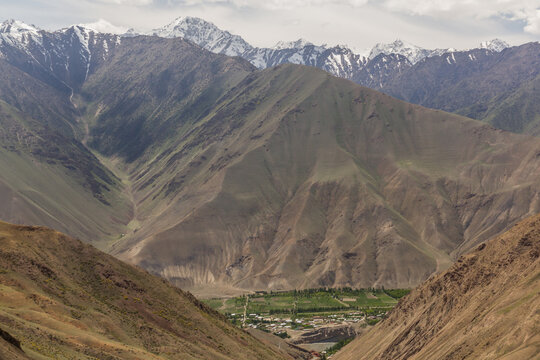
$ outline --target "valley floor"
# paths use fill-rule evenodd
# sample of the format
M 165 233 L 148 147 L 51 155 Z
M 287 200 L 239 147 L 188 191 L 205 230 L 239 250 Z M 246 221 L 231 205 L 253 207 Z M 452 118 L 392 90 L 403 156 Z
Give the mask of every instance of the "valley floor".
M 346 341 L 364 332 L 371 326 L 379 322 L 397 303 L 399 298 L 407 294 L 410 290 L 402 289 L 383 290 L 379 289 L 325 289 L 321 288 L 278 292 L 263 292 L 235 297 L 215 298 L 202 300 L 208 305 L 226 315 L 231 322 L 240 327 L 255 330 L 259 330 L 279 336 L 289 342 L 311 351 L 324 352 L 341 341 Z

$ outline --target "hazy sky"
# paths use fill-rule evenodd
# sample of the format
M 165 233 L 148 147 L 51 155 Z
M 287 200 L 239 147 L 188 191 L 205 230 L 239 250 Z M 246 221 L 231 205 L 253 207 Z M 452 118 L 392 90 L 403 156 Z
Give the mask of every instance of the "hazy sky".
M 133 28 L 144 31 L 165 25 L 179 16 L 197 16 L 213 22 L 221 28 L 240 35 L 255 46 L 273 46 L 278 40 L 295 40 L 302 37 L 316 44 L 345 44 L 361 50 L 378 42 L 390 42 L 398 38 L 425 47 L 454 47 L 460 49 L 476 46 L 479 42 L 497 37 L 513 44 L 540 40 L 540 0 L 325 0 L 93 0 L 0 0 L 0 20 L 15 18 L 45 29 L 55 29 L 78 23 L 91 23 L 102 19 L 122 28 Z

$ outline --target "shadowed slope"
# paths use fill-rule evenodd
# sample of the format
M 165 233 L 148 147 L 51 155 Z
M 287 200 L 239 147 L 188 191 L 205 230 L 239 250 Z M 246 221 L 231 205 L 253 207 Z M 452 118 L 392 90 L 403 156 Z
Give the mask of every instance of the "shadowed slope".
M 52 357 L 60 359 L 74 358 L 127 359 L 277 359 L 283 358 L 246 333 L 232 326 L 220 315 L 199 302 L 191 295 L 173 287 L 164 281 L 139 269 L 123 263 L 85 244 L 54 231 L 39 227 L 25 227 L 0 223 L 0 321 L 2 328 L 20 341 L 27 356 L 34 358 Z
M 74 138 L 65 136 L 0 100 L 0 204 L 0 218 L 14 223 L 34 223 L 52 226 L 86 240 L 104 240 L 110 238 L 123 231 L 130 209 L 121 194 L 122 185 L 117 177 L 101 164 L 97 158 Z
M 540 73 L 540 44 L 532 42 L 524 45 L 508 48 L 500 52 L 490 52 L 484 49 L 476 49 L 468 51 L 449 53 L 428 58 L 410 67 L 401 74 L 397 74 L 386 83 L 377 88 L 387 93 L 410 102 L 433 108 L 454 112 L 488 122 L 501 129 L 527 134 L 540 135 L 540 109 L 538 105 L 538 85 Z
M 16 339 L 10 334 L 6 331 L 0 328 L 0 360 L 16 360 L 29 359 L 24 353 L 20 347 L 20 342 Z
M 166 39 L 140 36 L 135 38 L 125 38 L 112 54 L 110 60 L 86 81 L 81 93 L 82 99 L 89 105 L 85 109 L 91 128 L 89 145 L 102 154 L 120 156 L 129 163 L 144 158 L 159 155 L 167 141 L 179 131 L 189 128 L 195 120 L 213 110 L 216 100 L 254 69 L 247 61 L 210 53 L 182 39 Z
M 389 317 L 366 334 L 355 340 L 335 356 L 335 360 L 386 359 L 510 359 L 539 359 L 540 348 L 540 216 L 535 216 L 520 223 L 504 234 L 479 246 L 471 253 L 463 256 L 447 271 L 431 278 L 400 301 Z

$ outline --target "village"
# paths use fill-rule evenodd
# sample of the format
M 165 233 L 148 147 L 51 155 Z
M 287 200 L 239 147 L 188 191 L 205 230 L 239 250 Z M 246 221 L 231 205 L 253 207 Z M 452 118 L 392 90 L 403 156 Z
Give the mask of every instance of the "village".
M 309 330 L 325 327 L 359 324 L 366 326 L 375 324 L 385 316 L 386 312 L 381 312 L 375 315 L 367 315 L 360 311 L 354 311 L 336 314 L 328 313 L 323 313 L 318 315 L 300 314 L 293 316 L 264 315 L 252 313 L 246 315 L 245 320 L 243 314 L 237 314 L 233 313 L 228 316 L 231 321 L 237 324 L 240 322 L 246 327 L 256 328 L 264 331 L 268 331 L 279 335 L 285 332 Z
M 236 326 L 252 331 L 260 331 L 276 335 L 290 343 L 322 355 L 329 356 L 341 346 L 384 318 L 388 312 L 396 305 L 399 298 L 408 292 L 408 290 L 358 289 L 312 289 L 265 293 L 246 294 L 237 298 L 209 299 L 205 302 L 215 309 L 221 312 Z

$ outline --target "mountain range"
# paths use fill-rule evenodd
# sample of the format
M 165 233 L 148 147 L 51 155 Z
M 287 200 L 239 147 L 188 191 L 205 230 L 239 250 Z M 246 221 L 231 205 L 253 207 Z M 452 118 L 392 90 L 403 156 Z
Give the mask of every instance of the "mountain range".
M 539 211 L 540 142 L 535 137 L 513 134 L 462 116 L 407 103 L 309 66 L 285 64 L 260 70 L 246 59 L 213 53 L 183 38 L 158 36 L 123 36 L 98 33 L 80 25 L 49 33 L 13 20 L 3 23 L 0 34 L 0 96 L 2 148 L 0 182 L 1 216 L 6 221 L 47 225 L 77 237 L 182 286 L 200 292 L 216 292 L 332 286 L 367 286 L 410 287 L 451 265 L 453 259 L 521 219 Z M 505 66 L 522 74 L 514 79 L 520 92 L 529 89 L 523 85 L 534 76 L 536 43 L 502 50 L 473 49 L 478 65 L 471 74 Z M 395 87 L 410 71 L 434 63 L 461 64 L 466 52 L 428 56 L 385 81 Z M 471 82 L 482 100 L 498 96 L 493 80 Z M 368 64 L 378 59 L 413 64 L 402 54 L 377 54 Z M 515 97 L 529 102 L 534 113 L 533 97 Z M 217 37 L 207 36 L 213 46 L 221 43 Z M 492 60 L 499 56 L 508 57 L 507 64 Z M 512 67 L 518 57 L 527 60 Z M 501 70 L 489 74 L 509 76 Z M 282 44 L 276 50 L 285 49 L 290 45 Z
M 259 68 L 266 68 L 285 63 L 290 63 L 314 66 L 318 67 L 340 77 L 353 67 L 359 68 L 366 67 L 369 62 L 381 55 L 402 55 L 412 65 L 426 58 L 457 51 L 453 49 L 425 49 L 398 39 L 392 43 L 387 44 L 379 43 L 372 48 L 362 51 L 355 51 L 345 45 L 330 46 L 326 45 L 318 46 L 302 38 L 296 41 L 281 41 L 271 48 L 260 48 L 252 46 L 239 36 L 220 29 L 212 23 L 199 18 L 186 16 L 176 19 L 164 27 L 153 30 L 143 35 L 153 35 L 168 38 L 182 37 L 212 52 L 232 56 L 238 56 L 246 59 Z M 511 46 L 499 39 L 482 42 L 478 47 L 493 52 L 499 52 Z M 353 78 L 352 73 L 346 78 Z
M 168 38 L 182 37 L 212 52 L 242 57 L 261 69 L 287 63 L 315 66 L 336 76 L 351 80 L 361 85 L 375 89 L 409 102 L 460 114 L 490 123 L 496 127 L 515 132 L 539 135 L 539 123 L 536 91 L 540 66 L 538 53 L 540 45 L 535 43 L 514 47 L 499 39 L 482 42 L 478 48 L 459 51 L 451 48 L 429 50 L 398 40 L 389 44 L 380 43 L 365 51 L 356 52 L 345 46 L 317 46 L 303 39 L 292 42 L 280 42 L 273 48 L 255 48 L 237 35 L 233 35 L 202 19 L 190 17 L 181 17 L 162 28 L 153 30 L 150 34 Z

